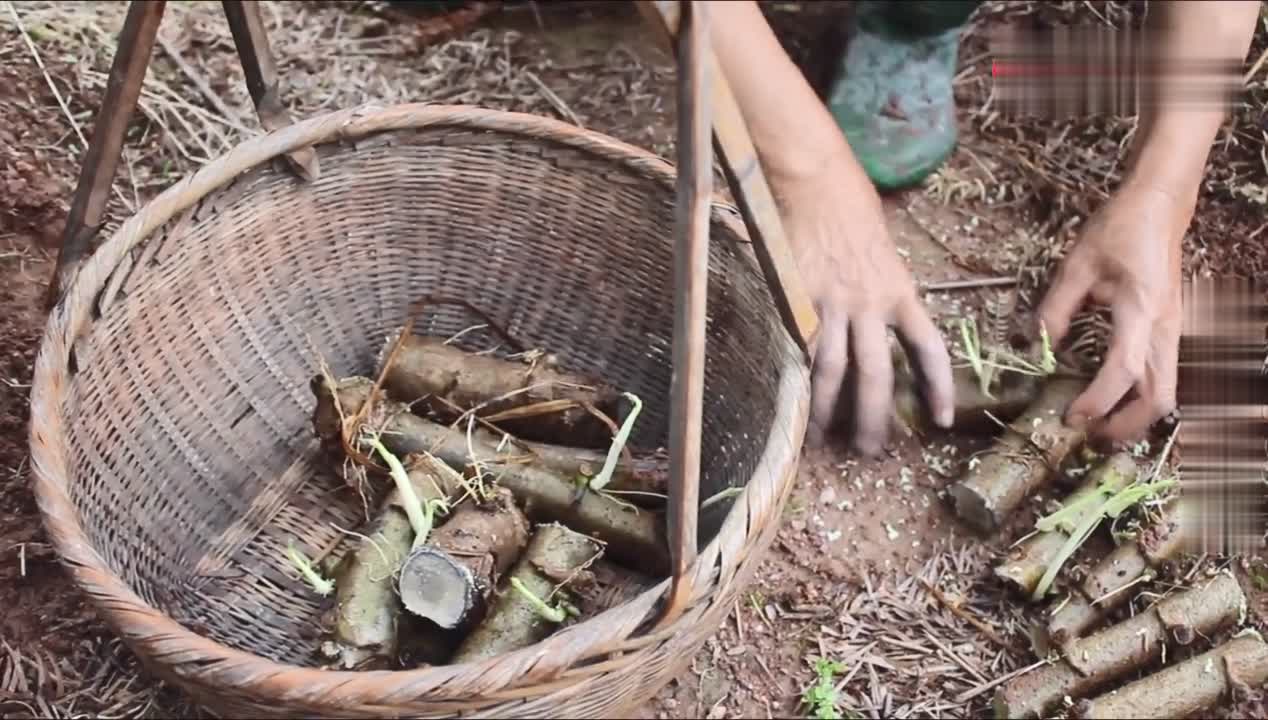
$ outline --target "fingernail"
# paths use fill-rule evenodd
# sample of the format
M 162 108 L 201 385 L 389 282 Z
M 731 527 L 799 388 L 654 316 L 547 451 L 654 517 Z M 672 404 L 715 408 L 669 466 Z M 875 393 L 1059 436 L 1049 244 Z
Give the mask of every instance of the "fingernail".
M 954 422 L 954 409 L 951 407 L 947 407 L 939 412 L 936 421 L 939 426 L 944 429 L 950 429 Z
M 1068 416 L 1066 423 L 1068 426 L 1075 430 L 1082 431 L 1086 429 L 1088 424 L 1088 420 L 1087 416 L 1081 413 L 1073 413 Z

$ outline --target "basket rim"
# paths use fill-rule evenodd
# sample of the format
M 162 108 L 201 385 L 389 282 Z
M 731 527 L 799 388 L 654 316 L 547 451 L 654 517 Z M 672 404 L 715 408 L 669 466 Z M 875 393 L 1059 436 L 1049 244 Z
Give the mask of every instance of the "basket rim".
M 372 103 L 318 115 L 248 139 L 172 185 L 137 211 L 75 271 L 60 302 L 49 314 L 35 363 L 30 398 L 29 445 L 33 491 L 46 529 L 63 565 L 106 622 L 144 658 L 153 659 L 180 678 L 197 676 L 197 680 L 259 698 L 306 700 L 316 707 L 390 706 L 416 700 L 471 698 L 473 686 L 488 692 L 528 687 L 571 667 L 575 660 L 678 633 L 690 619 L 689 614 L 641 636 L 632 634 L 669 590 L 668 577 L 629 602 L 560 631 L 533 646 L 484 661 L 404 670 L 370 671 L 326 670 L 275 661 L 200 635 L 143 600 L 106 563 L 89 540 L 68 491 L 69 467 L 62 404 L 71 381 L 71 348 L 95 321 L 93 309 L 115 270 L 137 244 L 181 212 L 249 170 L 303 147 L 348 142 L 383 132 L 439 127 L 491 131 L 560 144 L 597 156 L 674 190 L 676 172 L 668 161 L 643 148 L 548 117 L 471 106 L 418 103 L 385 106 Z M 731 536 L 756 537 L 765 526 L 793 480 L 807 421 L 809 368 L 787 331 L 771 339 L 785 345 L 775 417 L 753 474 L 732 505 L 717 535 L 700 551 L 688 575 L 697 587 L 726 583 L 749 554 L 738 548 Z M 712 218 L 743 238 L 748 236 L 733 207 L 715 193 Z M 607 643 L 595 641 L 593 631 L 607 625 Z

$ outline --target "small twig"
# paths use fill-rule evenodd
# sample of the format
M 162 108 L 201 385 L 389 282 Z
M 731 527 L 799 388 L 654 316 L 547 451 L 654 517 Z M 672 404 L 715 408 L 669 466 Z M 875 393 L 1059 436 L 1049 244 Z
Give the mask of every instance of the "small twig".
M 1152 578 L 1153 573 L 1147 571 L 1134 579 L 1126 583 L 1115 589 L 1110 591 L 1091 601 L 1090 605 L 1096 605 L 1117 594 L 1141 582 L 1146 582 Z
M 1015 649 L 1013 645 L 1007 642 L 991 627 L 965 610 L 960 604 L 954 603 L 948 598 L 934 585 L 923 578 L 919 579 L 923 585 L 937 601 L 956 616 L 970 624 L 997 645 L 1006 650 L 1011 650 Z
M 1243 77 L 1242 82 L 1243 85 L 1249 85 L 1251 81 L 1268 59 L 1268 48 L 1260 55 L 1256 61 Z
M 995 277 L 924 283 L 920 285 L 921 292 L 937 292 L 976 289 L 994 287 L 1014 286 L 1018 284 L 1018 277 Z
M 567 120 L 580 128 L 585 128 L 579 118 L 571 108 L 533 72 L 525 69 L 524 74 L 538 89 L 549 104 L 553 107 Z
M 177 49 L 160 33 L 157 39 L 161 49 L 173 62 L 181 72 L 195 87 L 206 101 L 230 123 L 239 115 L 226 105 L 222 99 L 210 86 L 206 79 L 199 74 L 183 57 Z M 245 132 L 249 132 L 244 128 L 238 127 Z

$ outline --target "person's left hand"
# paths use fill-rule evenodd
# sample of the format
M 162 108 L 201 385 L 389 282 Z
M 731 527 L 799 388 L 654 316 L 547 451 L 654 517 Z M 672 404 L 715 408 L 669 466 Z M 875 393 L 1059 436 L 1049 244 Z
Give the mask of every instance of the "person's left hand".
M 1113 335 L 1103 365 L 1086 390 L 1069 406 L 1065 422 L 1076 429 L 1089 428 L 1094 435 L 1109 441 L 1125 442 L 1137 440 L 1152 424 L 1175 408 L 1179 341 L 1181 326 L 1181 241 L 1193 214 L 1193 204 L 1162 190 L 1141 186 L 1126 186 L 1090 219 L 1079 240 L 1061 265 L 1056 278 L 1039 309 L 1040 320 L 1055 345 L 1067 334 L 1071 319 L 1087 299 L 1110 308 L 1113 318 Z

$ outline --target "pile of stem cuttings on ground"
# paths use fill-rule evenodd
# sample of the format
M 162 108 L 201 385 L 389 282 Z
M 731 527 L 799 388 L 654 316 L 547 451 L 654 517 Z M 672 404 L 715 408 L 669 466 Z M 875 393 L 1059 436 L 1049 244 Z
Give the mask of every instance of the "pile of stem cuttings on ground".
M 634 454 L 627 443 L 642 403 L 636 396 L 555 368 L 551 357 L 535 351 L 504 358 L 461 350 L 448 338 L 413 335 L 410 322 L 383 347 L 376 379 L 356 376 L 336 379 L 326 367 L 310 384 L 316 400 L 312 424 L 327 457 L 366 502 L 368 522 L 347 552 L 316 567 L 292 544 L 287 551 L 298 572 L 326 602 L 319 653 L 329 669 L 401 669 L 488 659 L 537 643 L 563 627 L 620 605 L 668 574 L 669 560 L 663 514 L 667 481 L 667 458 L 662 449 Z
M 1029 603 L 1049 602 L 1029 635 L 1037 663 L 1001 681 L 993 701 L 996 717 L 1168 718 L 1189 716 L 1240 694 L 1254 692 L 1268 681 L 1268 644 L 1247 622 L 1247 600 L 1236 578 L 1227 570 L 1153 585 L 1159 592 L 1140 592 L 1157 600 L 1143 611 L 1120 620 L 1136 593 L 1152 582 L 1175 575 L 1175 562 L 1184 550 L 1178 520 L 1181 513 L 1175 478 L 1162 475 L 1175 433 L 1151 468 L 1142 468 L 1131 450 L 1099 455 L 1086 446 L 1084 433 L 1064 425 L 1060 415 L 1088 384 L 1088 369 L 1066 358 L 1058 360 L 1045 336 L 1027 353 L 983 346 L 972 321 L 964 322 L 956 378 L 957 429 L 966 430 L 993 424 L 1001 431 L 988 451 L 971 460 L 950 493 L 960 520 L 986 534 L 1005 531 L 1033 494 L 1055 483 L 1066 495 L 1010 548 L 994 569 L 995 578 Z M 1067 567 L 1103 527 L 1113 549 L 1073 572 Z M 900 413 L 912 427 L 922 424 L 909 371 L 897 397 Z M 1136 674 L 1153 669 L 1152 673 L 1125 684 Z

